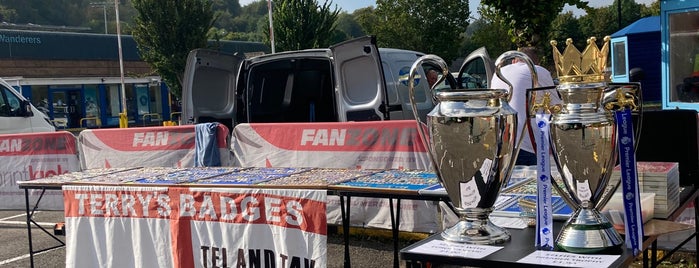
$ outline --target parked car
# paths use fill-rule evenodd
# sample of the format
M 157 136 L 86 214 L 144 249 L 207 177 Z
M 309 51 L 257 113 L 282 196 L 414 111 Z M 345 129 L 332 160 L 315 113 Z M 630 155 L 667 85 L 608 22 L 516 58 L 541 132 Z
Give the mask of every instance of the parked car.
M 39 132 L 48 132 L 55 131 L 55 127 L 51 122 L 48 116 L 40 111 L 25 98 L 15 90 L 12 86 L 2 79 L 0 79 L 0 134 Z

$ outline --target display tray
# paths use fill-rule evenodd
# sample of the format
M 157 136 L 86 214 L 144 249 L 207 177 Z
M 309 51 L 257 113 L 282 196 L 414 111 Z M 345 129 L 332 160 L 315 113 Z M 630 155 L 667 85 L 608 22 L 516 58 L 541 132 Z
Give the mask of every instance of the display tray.
M 17 183 L 20 185 L 38 185 L 61 184 L 72 183 L 76 182 L 93 180 L 95 178 L 101 177 L 107 175 L 133 170 L 139 168 L 100 168 L 96 169 L 90 169 L 88 170 L 71 172 L 49 177 L 35 180 L 25 181 L 18 181 Z
M 205 184 L 228 185 L 253 185 L 261 183 L 267 181 L 277 179 L 281 177 L 288 176 L 284 174 L 252 174 L 246 173 L 234 172 L 204 179 L 198 180 L 194 183 L 199 184 Z
M 368 176 L 380 171 L 374 170 L 343 169 L 331 168 L 317 168 L 283 177 L 276 179 L 262 182 L 261 185 L 297 185 L 320 186 L 326 186 L 341 183 L 364 176 Z
M 418 191 L 439 184 L 439 183 L 436 173 L 420 170 L 386 170 L 366 176 L 359 177 L 336 185 L 339 186 L 363 188 L 386 189 L 394 189 Z
M 143 167 L 107 174 L 105 174 L 73 182 L 73 183 L 78 184 L 118 184 L 129 183 L 140 180 L 150 178 L 156 177 L 164 174 L 181 170 L 182 169 L 171 167 Z
M 184 168 L 158 175 L 135 180 L 133 183 L 160 184 L 171 184 L 190 183 L 198 180 L 217 176 L 237 171 L 240 169 L 222 167 L 218 168 L 212 167 L 194 167 L 192 168 Z

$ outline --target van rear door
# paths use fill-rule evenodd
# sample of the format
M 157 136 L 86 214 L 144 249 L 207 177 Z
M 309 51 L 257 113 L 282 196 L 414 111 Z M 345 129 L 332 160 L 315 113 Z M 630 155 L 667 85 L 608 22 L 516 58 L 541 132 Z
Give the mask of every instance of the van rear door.
M 219 122 L 232 129 L 234 119 L 236 115 L 236 89 L 238 73 L 245 58 L 234 55 L 207 49 L 196 49 L 189 53 L 183 80 L 182 97 L 182 112 L 181 123 L 186 124 L 209 122 Z
M 334 60 L 334 72 L 338 82 L 336 86 L 337 97 L 338 115 L 338 121 L 363 121 L 388 119 L 387 114 L 381 109 L 388 103 L 385 97 L 385 83 L 381 65 L 381 61 L 375 38 L 371 36 L 366 36 L 347 41 L 330 47 Z
M 494 74 L 495 67 L 493 62 L 489 56 L 486 47 L 482 47 L 475 50 L 468 55 L 460 68 L 458 76 L 456 78 L 459 84 L 464 88 L 489 88 L 489 84 Z

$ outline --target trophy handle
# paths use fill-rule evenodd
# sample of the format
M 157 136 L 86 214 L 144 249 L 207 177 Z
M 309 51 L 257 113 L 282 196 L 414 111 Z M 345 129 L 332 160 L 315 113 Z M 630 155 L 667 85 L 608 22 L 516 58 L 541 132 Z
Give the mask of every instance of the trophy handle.
M 497 58 L 495 62 L 496 70 L 496 76 L 508 85 L 508 95 L 507 100 L 510 101 L 513 93 L 513 87 L 511 83 L 505 78 L 503 76 L 501 72 L 501 68 L 510 60 L 515 58 L 519 58 L 525 61 L 525 62 L 529 68 L 531 74 L 532 84 L 531 88 L 535 88 L 539 86 L 538 83 L 538 75 L 531 59 L 524 53 L 517 51 L 507 51 L 502 54 Z
M 546 96 L 549 90 L 556 87 L 551 85 L 551 87 L 535 88 L 526 89 L 526 105 L 525 103 L 526 110 L 526 116 L 527 120 L 525 128 L 529 131 L 529 136 L 533 145 L 535 144 L 533 130 L 529 119 L 535 117 L 536 111 L 542 109 L 549 114 L 559 113 L 561 108 L 559 105 L 551 105 L 549 96 Z M 561 197 L 568 205 L 571 209 L 576 210 L 579 208 L 578 202 L 575 202 L 573 196 L 571 195 L 557 183 L 555 178 L 551 175 L 551 186 L 558 192 Z M 541 102 L 537 102 L 537 93 L 541 93 L 545 95 L 542 98 Z M 556 163 L 556 167 L 561 175 L 562 173 L 557 164 Z M 535 151 L 538 146 L 534 146 Z
M 634 124 L 635 146 L 634 150 L 636 150 L 639 142 L 643 111 L 642 98 L 642 92 L 640 83 L 632 82 L 634 83 L 610 83 L 607 89 L 605 89 L 602 102 L 604 109 L 611 112 L 630 107 L 632 115 L 636 117 Z
M 642 93 L 640 83 L 635 82 L 631 83 L 609 83 L 607 88 L 603 91 L 602 108 L 610 112 L 614 112 L 625 109 L 631 109 L 632 116 L 634 116 L 634 137 L 635 141 L 634 146 L 634 151 L 636 151 L 639 143 L 642 124 L 643 107 L 642 102 Z M 596 208 L 601 210 L 603 206 L 607 204 L 618 187 L 621 182 L 621 178 L 614 178 L 615 181 L 611 181 L 612 177 L 610 176 L 607 188 L 600 197 L 600 202 L 598 202 Z
M 415 77 L 419 68 L 421 67 L 423 63 L 430 63 L 438 66 L 441 70 L 443 75 L 429 88 L 429 92 L 432 98 L 433 102 L 436 102 L 436 98 L 434 92 L 434 88 L 443 81 L 450 75 L 447 64 L 443 59 L 436 55 L 430 54 L 419 57 L 411 67 L 408 79 L 408 84 L 410 101 L 413 114 L 417 123 L 417 129 L 423 144 L 423 145 L 430 155 L 432 154 L 425 131 L 423 127 L 426 125 L 421 119 L 419 115 L 415 98 Z M 439 177 L 439 171 L 437 168 L 437 164 L 434 159 L 430 157 L 433 167 L 433 169 Z

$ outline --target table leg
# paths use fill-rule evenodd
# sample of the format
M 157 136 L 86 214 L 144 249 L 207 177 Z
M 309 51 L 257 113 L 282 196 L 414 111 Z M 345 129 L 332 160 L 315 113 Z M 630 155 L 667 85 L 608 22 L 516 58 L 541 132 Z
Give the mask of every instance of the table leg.
M 648 255 L 650 251 L 647 249 L 646 248 L 643 252 L 642 260 L 643 264 L 643 268 L 648 268 L 649 266 L 649 264 Z
M 393 240 L 394 248 L 394 268 L 399 268 L 399 236 L 400 214 L 400 203 L 401 199 L 396 199 L 397 206 L 394 214 L 393 203 L 393 198 L 389 198 L 389 204 L 391 217 L 392 231 Z
M 31 224 L 31 220 L 32 214 L 30 214 L 29 193 L 29 189 L 24 189 L 25 193 L 26 216 L 27 231 L 28 239 L 29 252 L 30 260 L 30 264 L 31 268 L 35 267 L 34 266 L 33 252 L 32 237 Z
M 341 194 L 339 194 L 341 211 L 342 223 L 344 243 L 344 268 L 351 268 L 349 241 L 350 218 L 351 196 L 344 196 Z M 345 204 L 345 197 L 347 198 L 347 202 Z
M 657 239 L 652 242 L 652 246 L 651 263 L 651 267 L 656 267 L 657 265 Z

